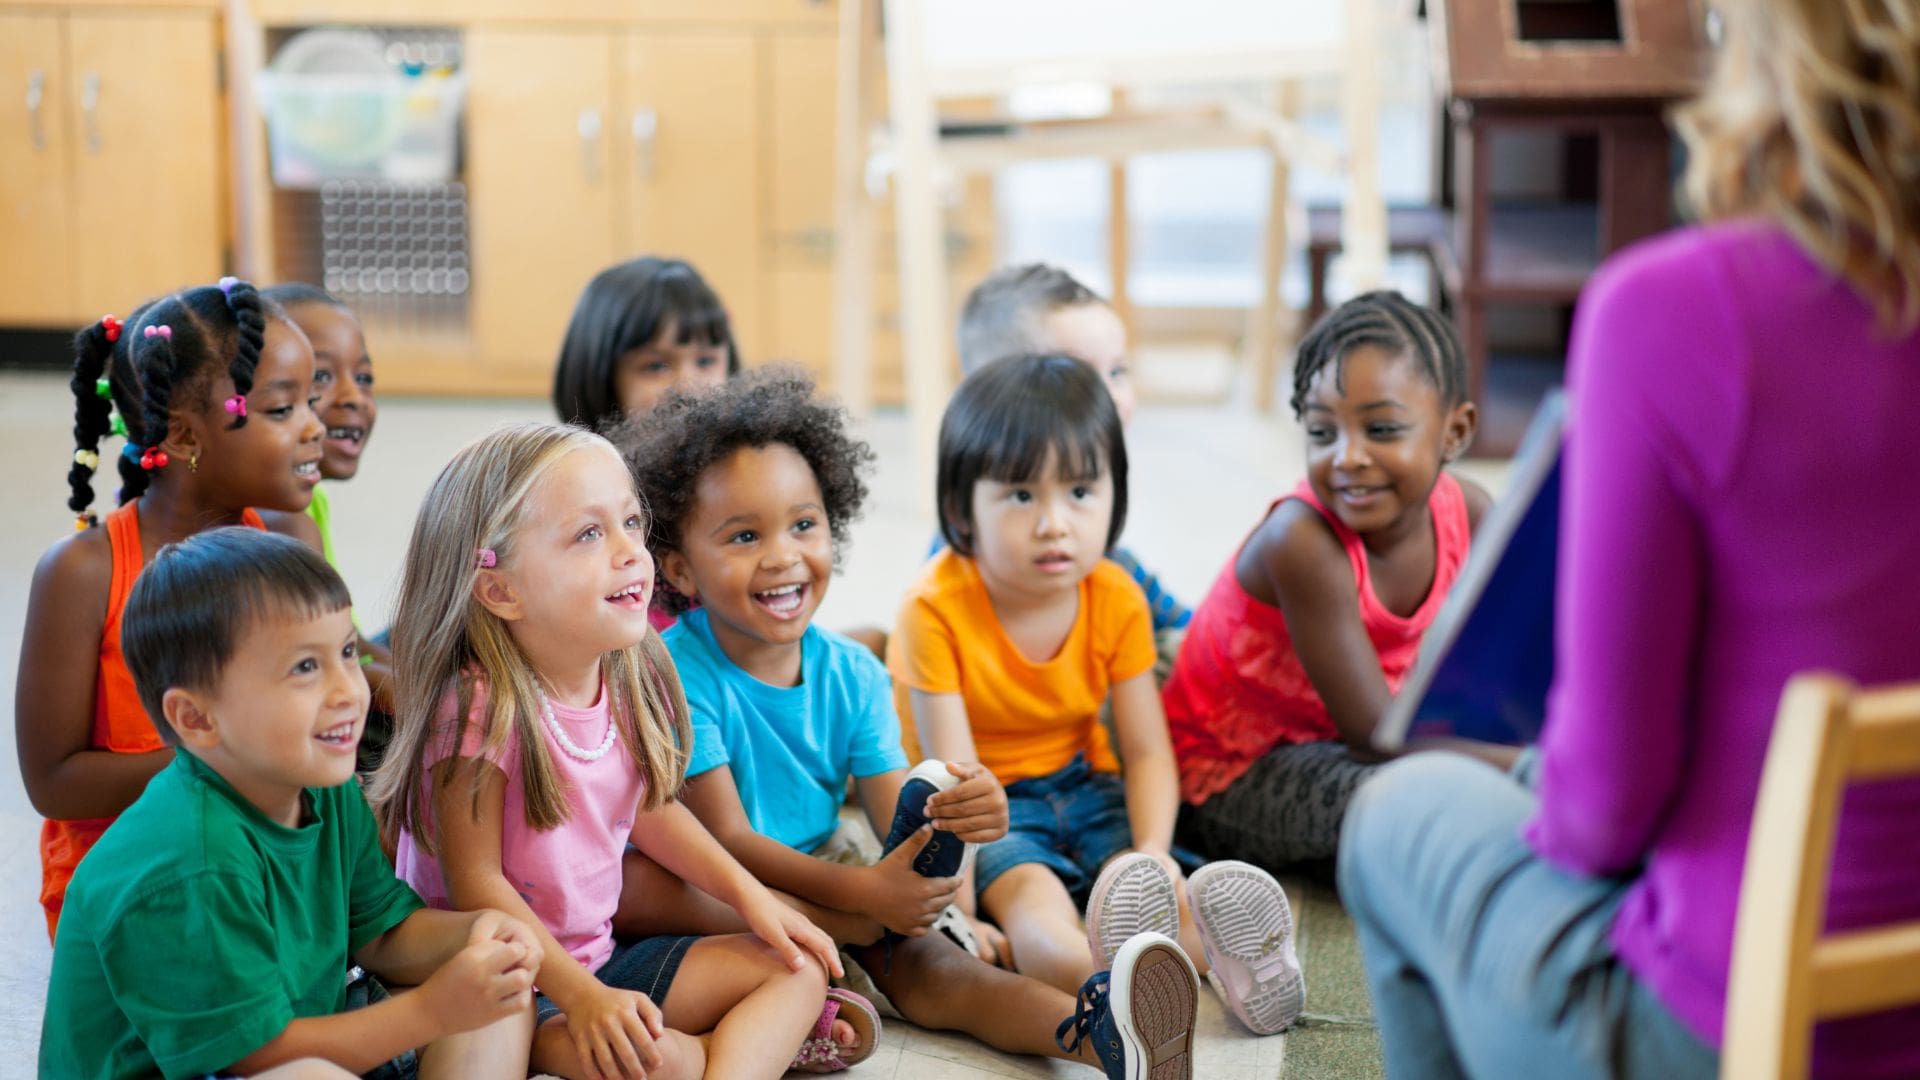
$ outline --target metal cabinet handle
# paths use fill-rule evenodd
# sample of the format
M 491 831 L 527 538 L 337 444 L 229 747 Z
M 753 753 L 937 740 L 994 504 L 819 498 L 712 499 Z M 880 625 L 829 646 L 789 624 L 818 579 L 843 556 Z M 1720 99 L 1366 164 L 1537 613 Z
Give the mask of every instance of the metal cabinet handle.
M 656 110 L 649 108 L 636 111 L 632 117 L 631 132 L 635 143 L 640 176 L 651 181 L 656 172 L 656 151 L 659 122 Z
M 29 73 L 27 86 L 26 101 L 31 142 L 35 151 L 43 151 L 46 147 L 46 136 L 42 113 L 45 93 L 46 76 L 44 69 L 35 69 Z
M 597 181 L 600 176 L 600 162 L 596 150 L 602 127 L 601 115 L 599 110 L 589 107 L 579 111 L 576 123 L 576 130 L 581 142 L 584 175 L 591 181 Z
M 89 72 L 84 76 L 82 102 L 84 118 L 86 147 L 90 153 L 98 154 L 102 150 L 103 141 L 99 123 L 99 104 L 101 93 L 101 76 L 96 72 Z

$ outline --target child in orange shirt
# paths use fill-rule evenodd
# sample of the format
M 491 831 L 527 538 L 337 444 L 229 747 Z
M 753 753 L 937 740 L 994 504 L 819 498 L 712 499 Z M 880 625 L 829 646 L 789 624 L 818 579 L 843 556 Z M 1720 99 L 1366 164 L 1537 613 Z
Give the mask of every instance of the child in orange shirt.
M 1193 903 L 1193 922 L 1182 942 L 1190 958 L 1211 963 L 1231 1009 L 1257 1031 L 1280 1031 L 1298 1014 L 1302 990 L 1284 894 L 1264 871 L 1230 862 L 1201 869 L 1182 897 L 1180 870 L 1168 854 L 1179 797 L 1174 757 L 1153 676 L 1154 642 L 1147 598 L 1123 569 L 1106 558 L 1125 521 L 1127 461 L 1119 414 L 1098 373 L 1065 356 L 1025 356 L 996 361 L 969 375 L 948 407 L 939 436 L 937 503 L 947 549 L 932 559 L 908 595 L 887 654 L 902 714 L 914 720 L 908 755 L 981 762 L 1007 786 L 1010 832 L 977 851 L 973 890 L 962 889 L 1007 934 L 1016 970 L 1073 993 L 1132 934 L 1149 930 L 1180 938 L 1185 901 Z M 1110 696 L 1115 736 L 1111 741 L 1097 715 Z

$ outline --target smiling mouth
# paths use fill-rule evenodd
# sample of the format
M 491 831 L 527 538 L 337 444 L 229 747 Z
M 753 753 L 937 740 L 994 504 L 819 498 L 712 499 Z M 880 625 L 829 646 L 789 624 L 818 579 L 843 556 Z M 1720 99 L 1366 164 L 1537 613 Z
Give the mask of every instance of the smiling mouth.
M 781 618 L 791 618 L 799 614 L 803 606 L 808 588 L 805 583 L 797 583 L 751 594 L 754 601 L 770 613 Z
M 606 601 L 617 606 L 628 607 L 642 606 L 648 601 L 648 582 L 637 582 L 621 590 L 606 597 Z
M 353 747 L 358 741 L 358 721 L 348 721 L 326 730 L 316 735 L 315 740 L 337 748 Z
M 299 463 L 294 466 L 294 472 L 296 476 L 304 480 L 312 480 L 317 482 L 321 477 L 320 462 L 317 458 L 312 460 Z
M 326 431 L 326 436 L 328 440 L 347 444 L 356 448 L 363 442 L 366 435 L 366 428 L 358 426 L 343 426 L 341 427 L 329 427 Z

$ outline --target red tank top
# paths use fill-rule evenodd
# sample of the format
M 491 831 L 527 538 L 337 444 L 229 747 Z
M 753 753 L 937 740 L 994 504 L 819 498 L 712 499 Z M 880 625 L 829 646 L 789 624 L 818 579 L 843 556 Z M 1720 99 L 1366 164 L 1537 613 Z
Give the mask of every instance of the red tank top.
M 98 659 L 90 748 L 121 753 L 144 753 L 166 747 L 145 710 L 121 650 L 121 620 L 131 588 L 145 564 L 135 500 L 117 509 L 105 518 L 111 552 L 111 583 Z M 39 841 L 44 874 L 41 902 L 45 910 L 50 938 L 55 931 L 67 886 L 78 863 L 114 819 L 70 820 L 44 820 Z M 253 509 L 243 511 L 244 525 L 264 530 L 264 521 Z
M 1179 766 L 1183 800 L 1196 804 L 1227 788 L 1274 745 L 1338 739 L 1338 734 L 1319 695 L 1303 669 L 1280 610 L 1252 598 L 1237 582 L 1237 550 L 1195 613 L 1162 697 Z M 1374 593 L 1363 540 L 1324 508 L 1304 481 L 1288 498 L 1303 500 L 1321 514 L 1341 543 L 1356 579 L 1361 620 L 1373 645 L 1389 688 L 1397 692 L 1417 657 L 1419 643 L 1456 578 L 1468 552 L 1471 532 L 1464 495 L 1457 481 L 1443 471 L 1429 498 L 1436 542 L 1435 577 L 1427 597 L 1410 617 L 1387 610 Z

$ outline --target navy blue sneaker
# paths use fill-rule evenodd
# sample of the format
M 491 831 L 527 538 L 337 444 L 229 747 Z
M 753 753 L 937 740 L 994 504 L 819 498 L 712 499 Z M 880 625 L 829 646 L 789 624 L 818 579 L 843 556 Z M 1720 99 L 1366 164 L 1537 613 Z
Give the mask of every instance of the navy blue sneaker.
M 900 790 L 892 825 L 882 845 L 883 855 L 890 853 L 929 821 L 925 803 L 934 794 L 952 787 L 960 781 L 948 771 L 944 762 L 929 759 L 915 766 L 908 774 Z M 950 877 L 961 873 L 969 846 L 951 832 L 936 829 L 923 849 L 913 862 L 914 869 L 924 877 Z
M 1081 988 L 1074 1014 L 1056 1030 L 1056 1042 L 1066 1053 L 1077 1053 L 1086 1042 L 1111 1080 L 1190 1080 L 1193 1075 L 1193 1041 L 1199 993 L 1197 974 L 1191 962 L 1172 938 L 1146 931 L 1126 941 L 1115 957 L 1112 970 L 1095 973 Z

